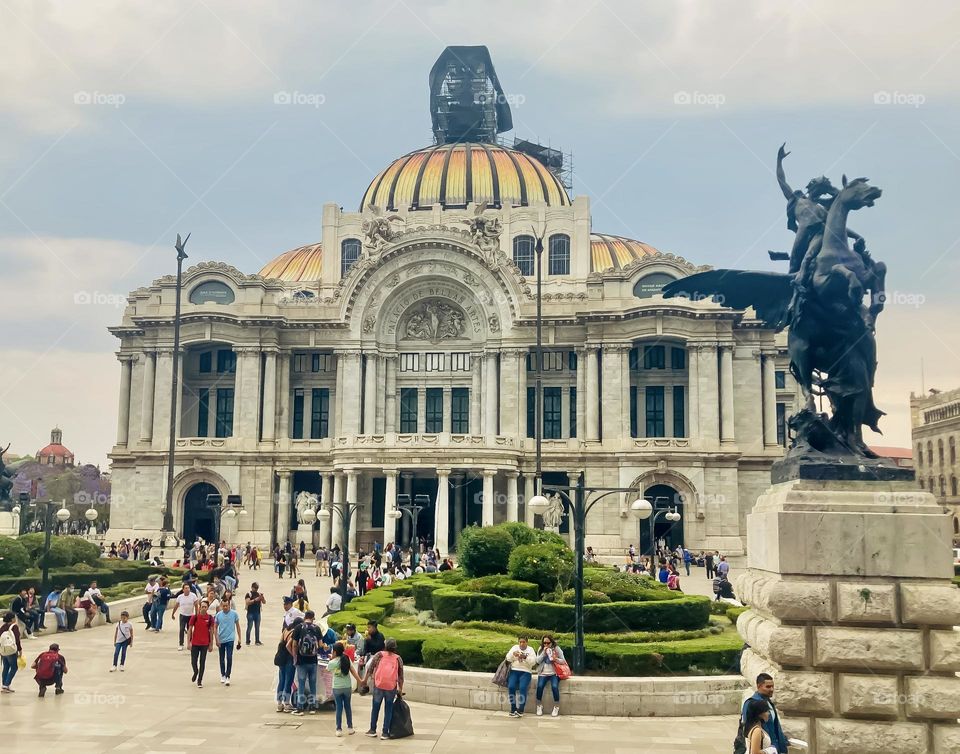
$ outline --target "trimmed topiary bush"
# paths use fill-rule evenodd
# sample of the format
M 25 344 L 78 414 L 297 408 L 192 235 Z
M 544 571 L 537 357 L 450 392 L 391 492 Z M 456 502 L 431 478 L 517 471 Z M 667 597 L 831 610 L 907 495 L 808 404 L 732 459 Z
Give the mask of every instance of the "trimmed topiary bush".
M 66 536 L 55 538 L 67 542 L 71 555 L 71 561 L 66 565 L 71 565 L 86 564 L 90 566 L 96 566 L 101 562 L 99 546 L 79 536 Z
M 502 597 L 492 594 L 459 591 L 457 587 L 446 587 L 435 591 L 432 595 L 433 611 L 439 620 L 449 624 L 456 620 L 513 621 L 517 618 L 519 599 Z
M 558 583 L 567 586 L 573 577 L 574 565 L 574 553 L 565 546 L 549 544 L 520 545 L 511 553 L 508 566 L 511 579 L 538 584 L 541 594 L 557 590 Z
M 473 592 L 481 592 L 506 597 L 521 598 L 535 600 L 539 598 L 539 590 L 536 584 L 512 579 L 507 576 L 498 574 L 474 579 L 462 582 L 457 588 L 462 591 Z
M 505 657 L 511 645 L 508 641 L 502 642 L 485 642 L 462 639 L 458 637 L 439 636 L 427 638 L 423 641 L 421 650 L 424 664 L 431 668 L 480 672 L 493 671 Z
M 706 597 L 696 596 L 683 596 L 678 599 L 653 602 L 614 602 L 603 604 L 586 604 L 584 610 L 584 629 L 591 632 L 618 632 L 627 630 L 648 631 L 692 630 L 703 628 L 709 623 L 710 600 Z M 554 603 L 521 601 L 519 607 L 519 623 L 541 630 L 562 631 L 572 631 L 574 623 L 574 605 Z
M 536 542 L 540 544 L 545 544 L 557 546 L 569 549 L 567 542 L 562 536 L 555 532 L 538 529 L 533 529 L 536 536 Z
M 51 546 L 50 567 L 66 567 L 81 563 L 96 567 L 109 567 L 109 561 L 100 558 L 100 552 L 98 546 L 80 537 L 55 535 L 51 539 Z M 17 538 L 27 551 L 33 563 L 42 566 L 39 562 L 44 550 L 45 536 L 44 532 L 33 532 Z
M 0 575 L 18 576 L 23 574 L 31 564 L 30 555 L 22 543 L 12 537 L 0 536 Z
M 611 598 L 603 592 L 588 589 L 583 589 L 583 596 L 584 604 L 588 604 L 611 603 Z M 568 589 L 563 592 L 562 598 L 563 604 L 575 604 L 575 589 Z
M 608 570 L 592 569 L 584 569 L 584 583 L 585 587 L 605 593 L 613 602 L 646 601 L 675 599 L 682 596 L 681 592 L 669 590 L 665 585 L 646 576 L 642 576 Z
M 417 610 L 433 610 L 433 592 L 439 589 L 448 586 L 436 579 L 432 579 L 428 581 L 421 581 L 412 584 L 411 592 L 414 599 L 414 603 Z
M 513 537 L 504 529 L 496 528 L 482 528 L 473 526 L 463 530 L 458 551 L 458 559 L 461 567 L 467 576 L 474 577 L 505 573 L 511 553 L 515 547 Z
M 492 528 L 504 530 L 511 536 L 516 546 L 539 543 L 541 541 L 539 537 L 540 531 L 528 526 L 522 522 L 505 522 Z
M 455 585 L 467 580 L 468 577 L 461 567 L 456 569 L 440 572 L 438 579 L 444 583 L 444 584 Z

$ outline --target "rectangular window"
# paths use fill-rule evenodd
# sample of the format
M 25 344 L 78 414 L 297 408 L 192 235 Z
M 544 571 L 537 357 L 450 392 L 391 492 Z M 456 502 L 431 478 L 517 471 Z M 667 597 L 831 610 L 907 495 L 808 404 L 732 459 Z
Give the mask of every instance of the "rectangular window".
M 684 348 L 671 347 L 671 369 L 676 370 L 682 370 L 686 368 L 686 352 Z
M 401 388 L 400 395 L 400 433 L 417 433 L 418 396 L 418 392 L 417 388 Z
M 212 370 L 212 352 L 208 351 L 199 354 L 199 373 L 210 373 Z
M 329 388 L 312 388 L 311 416 L 311 438 L 315 439 L 320 438 L 324 438 L 329 436 Z
M 451 358 L 451 371 L 469 371 L 471 367 L 470 354 L 469 352 L 455 352 L 450 354 Z
M 543 351 L 543 371 L 562 371 L 564 361 L 563 356 L 564 356 L 563 352 L 557 351 Z
M 305 395 L 303 389 L 294 389 L 294 396 L 292 414 L 293 421 L 292 436 L 295 439 L 302 439 L 304 427 L 304 403 Z
M 216 392 L 216 400 L 215 435 L 219 438 L 223 438 L 232 436 L 234 401 L 234 388 L 218 388 Z
M 577 387 L 569 387 L 569 428 L 570 426 L 569 436 L 573 438 L 577 437 Z
M 576 371 L 578 366 L 577 361 L 577 353 L 574 351 L 568 351 L 568 371 Z
M 543 430 L 543 439 L 562 439 L 562 407 L 561 388 L 557 387 L 545 387 L 543 390 L 543 419 L 544 423 Z
M 783 403 L 776 403 L 776 415 L 777 441 L 780 445 L 785 447 L 787 443 L 786 405 Z
M 298 373 L 304 373 L 310 371 L 310 355 L 305 353 L 295 353 L 293 356 L 293 372 Z
M 217 351 L 217 373 L 235 373 L 236 369 L 236 354 L 231 350 L 226 349 Z
M 209 402 L 209 388 L 200 388 L 198 395 L 198 412 L 197 437 L 208 437 Z
M 444 353 L 427 353 L 425 356 L 426 371 L 431 372 L 440 371 L 444 370 Z
M 549 238 L 549 246 L 548 271 L 550 275 L 568 275 L 570 270 L 570 237 L 564 234 L 555 234 Z
M 534 438 L 536 435 L 536 387 L 527 387 L 527 407 L 526 426 L 527 424 L 526 435 L 529 438 Z
M 400 372 L 420 372 L 420 353 L 406 353 L 404 354 L 400 354 Z
M 638 392 L 639 388 L 635 385 L 630 385 L 630 429 L 631 437 L 634 438 L 638 437 L 638 421 L 637 412 Z
M 665 433 L 664 408 L 664 386 L 647 386 L 645 392 L 646 412 L 646 437 L 663 437 Z
M 644 346 L 644 369 L 665 369 L 665 347 L 661 345 Z
M 425 398 L 426 402 L 425 409 L 425 433 L 438 433 L 443 431 L 443 392 L 442 388 L 427 388 Z
M 640 347 L 632 347 L 629 352 L 629 371 L 638 371 L 640 368 Z
M 673 437 L 686 437 L 685 418 L 685 390 L 683 386 L 673 386 Z
M 451 432 L 457 434 L 468 434 L 470 430 L 469 424 L 470 412 L 470 388 L 452 388 L 451 401 Z
M 775 370 L 775 389 L 786 389 L 786 375 L 785 371 L 781 370 Z

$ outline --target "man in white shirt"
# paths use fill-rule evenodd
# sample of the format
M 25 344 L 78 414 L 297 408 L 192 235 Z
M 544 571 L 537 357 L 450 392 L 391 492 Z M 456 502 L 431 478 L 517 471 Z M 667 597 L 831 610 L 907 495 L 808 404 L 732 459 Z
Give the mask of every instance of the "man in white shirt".
M 304 613 L 295 607 L 293 597 L 287 596 L 283 599 L 285 611 L 284 614 L 284 627 L 290 627 L 297 618 L 304 618 Z
M 149 576 L 147 584 L 145 588 L 146 599 L 142 611 L 144 622 L 149 628 L 150 622 L 149 616 L 153 601 L 155 598 L 156 593 L 159 589 L 155 576 Z
M 330 587 L 330 596 L 326 603 L 326 611 L 323 617 L 340 611 L 342 606 L 342 595 L 338 592 L 336 587 Z
M 195 593 L 191 590 L 188 584 L 183 584 L 183 589 L 181 593 L 177 595 L 171 617 L 175 617 L 179 611 L 179 642 L 178 651 L 183 651 L 185 634 L 188 628 L 189 620 L 195 613 L 195 606 L 199 599 Z

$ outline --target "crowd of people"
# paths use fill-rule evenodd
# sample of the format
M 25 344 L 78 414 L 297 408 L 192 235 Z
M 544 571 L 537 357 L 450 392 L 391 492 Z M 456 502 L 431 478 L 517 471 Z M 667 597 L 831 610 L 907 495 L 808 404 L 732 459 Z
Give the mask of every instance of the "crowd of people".
M 639 556 L 634 545 L 630 544 L 626 552 L 626 561 L 623 567 L 624 571 L 636 574 L 647 574 L 656 578 L 672 590 L 681 591 L 680 580 L 680 566 L 684 568 L 686 576 L 691 576 L 692 567 L 705 568 L 706 578 L 713 581 L 712 587 L 716 600 L 727 599 L 736 599 L 729 578 L 730 565 L 726 558 L 717 551 L 693 553 L 681 545 L 671 549 L 662 538 L 656 544 L 654 556 Z M 585 559 L 589 561 L 595 561 L 592 548 L 588 547 Z

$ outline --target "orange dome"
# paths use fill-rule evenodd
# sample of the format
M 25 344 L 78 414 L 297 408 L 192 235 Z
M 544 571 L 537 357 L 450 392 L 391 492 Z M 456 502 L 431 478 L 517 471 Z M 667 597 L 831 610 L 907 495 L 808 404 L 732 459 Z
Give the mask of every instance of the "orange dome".
M 612 235 L 600 234 L 591 234 L 590 238 L 591 248 L 591 272 L 600 272 L 610 269 L 620 269 L 635 260 L 656 255 L 659 253 L 657 249 L 645 243 L 635 240 Z
M 320 242 L 301 247 L 285 252 L 266 264 L 258 274 L 265 278 L 274 278 L 289 282 L 319 281 L 321 275 L 322 267 L 322 251 Z

